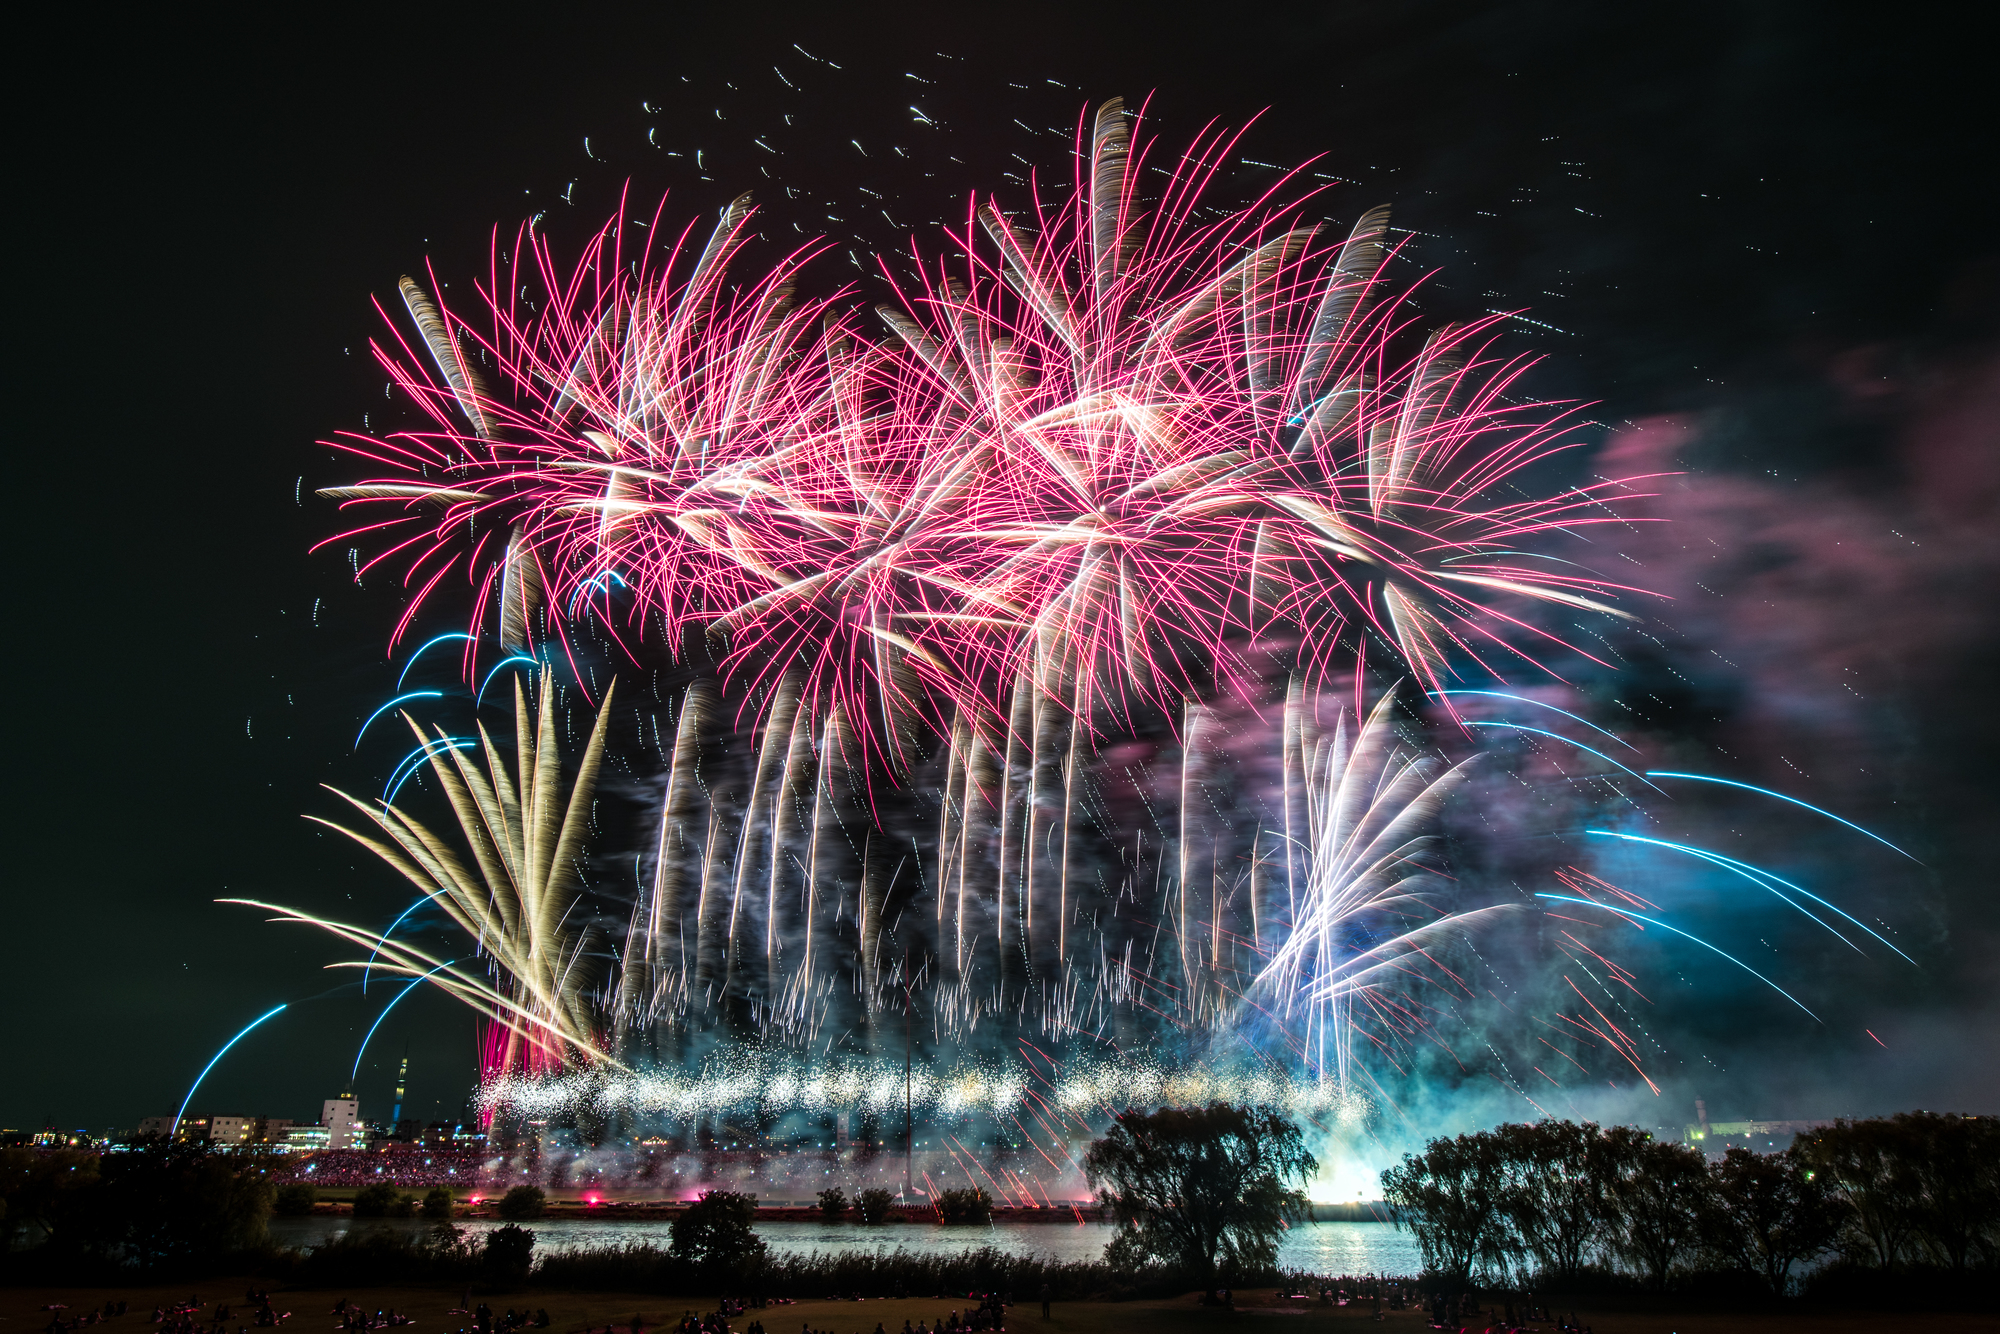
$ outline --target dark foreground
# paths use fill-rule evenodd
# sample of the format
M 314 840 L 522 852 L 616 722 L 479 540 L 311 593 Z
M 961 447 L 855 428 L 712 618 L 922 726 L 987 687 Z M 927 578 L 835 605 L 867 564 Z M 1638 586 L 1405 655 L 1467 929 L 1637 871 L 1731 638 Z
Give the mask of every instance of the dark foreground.
M 1370 1305 L 1333 1309 L 1281 1298 L 1269 1289 L 1240 1292 L 1235 1312 L 1201 1307 L 1193 1296 L 1121 1302 L 1057 1302 L 1050 1322 L 1040 1320 L 1038 1305 L 1024 1301 L 1009 1312 L 1010 1334 L 1212 1334 L 1226 1327 L 1238 1334 L 1336 1334 L 1377 1330 L 1415 1334 L 1430 1328 L 1425 1313 L 1385 1311 L 1378 1325 Z M 1601 1334 L 1874 1334 L 1903 1330 L 1948 1334 L 2000 1330 L 2000 1315 L 1823 1309 L 1775 1311 L 1696 1309 L 1635 1299 L 1598 1299 L 1559 1306 L 1556 1313 Z M 153 1306 L 197 1296 L 210 1309 L 217 1300 L 237 1306 L 248 1288 L 268 1286 L 268 1280 L 238 1278 L 114 1289 L 14 1287 L 0 1290 L 0 1333 L 25 1334 L 47 1328 L 52 1315 L 69 1317 L 117 1299 L 127 1301 L 131 1313 L 89 1328 L 99 1334 L 147 1334 Z M 477 1296 L 497 1312 L 547 1310 L 552 1334 L 579 1334 L 613 1325 L 626 1334 L 635 1314 L 656 1334 L 665 1334 L 686 1312 L 712 1312 L 716 1299 L 669 1299 L 649 1294 L 576 1292 L 528 1287 L 507 1294 Z M 338 1298 L 349 1295 L 366 1312 L 394 1310 L 415 1319 L 407 1334 L 466 1334 L 468 1317 L 448 1314 L 466 1296 L 463 1287 L 372 1287 L 351 1292 L 307 1289 L 271 1291 L 273 1310 L 292 1313 L 281 1327 L 297 1334 L 334 1334 L 339 1325 L 330 1310 Z M 761 1319 L 771 1334 L 794 1334 L 803 1328 L 835 1334 L 872 1334 L 878 1324 L 893 1334 L 906 1322 L 932 1325 L 970 1302 L 928 1299 L 805 1302 L 767 1307 L 730 1322 L 740 1332 L 752 1318 Z M 1462 1322 L 1475 1334 L 1497 1318 L 1489 1311 Z M 1544 1320 L 1529 1327 L 1553 1334 L 1558 1322 Z M 52 1313 L 43 1307 L 62 1302 L 68 1309 Z

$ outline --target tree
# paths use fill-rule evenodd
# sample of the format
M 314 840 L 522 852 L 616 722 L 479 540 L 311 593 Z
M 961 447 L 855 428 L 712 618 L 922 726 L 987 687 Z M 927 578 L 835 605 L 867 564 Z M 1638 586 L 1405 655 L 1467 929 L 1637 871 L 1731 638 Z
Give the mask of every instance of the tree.
M 357 1190 L 352 1201 L 353 1216 L 357 1218 L 372 1217 L 377 1218 L 395 1215 L 402 1200 L 401 1193 L 393 1186 L 383 1182 Z
M 992 1200 L 982 1188 L 972 1187 L 941 1192 L 934 1202 L 941 1222 L 948 1224 L 966 1224 L 989 1223 L 992 1217 Z
M 532 1231 L 510 1223 L 488 1233 L 481 1255 L 481 1269 L 487 1281 L 497 1286 L 513 1286 L 525 1281 L 530 1271 L 536 1234 Z
M 1383 1171 L 1381 1179 L 1385 1201 L 1397 1207 L 1415 1235 L 1426 1267 L 1460 1287 L 1468 1286 L 1474 1268 L 1494 1264 L 1505 1254 L 1508 1236 L 1500 1205 L 1505 1180 L 1497 1142 L 1489 1132 L 1430 1140 L 1421 1154 L 1404 1156 L 1402 1162 Z
M 547 1201 L 543 1190 L 531 1185 L 521 1185 L 512 1188 L 504 1195 L 498 1207 L 500 1217 L 512 1220 L 531 1220 L 542 1216 Z
M 893 1192 L 882 1188 L 871 1188 L 859 1192 L 857 1203 L 860 1221 L 865 1224 L 880 1224 L 888 1221 L 895 1197 Z
M 1655 1290 L 1664 1290 L 1676 1265 L 1696 1250 L 1702 1237 L 1700 1221 L 1710 1210 L 1711 1180 L 1705 1155 L 1690 1145 L 1654 1139 L 1629 1127 L 1615 1127 L 1606 1135 L 1610 1170 L 1609 1193 L 1612 1206 L 1611 1248 L 1643 1269 Z
M 1933 1256 L 1956 1273 L 1963 1273 L 1976 1250 L 1985 1249 L 1991 1261 L 1996 1231 L 2000 1231 L 2000 1119 L 1921 1112 L 1901 1113 L 1890 1120 L 1904 1146 L 1904 1161 L 1918 1196 L 1913 1219 L 1915 1231 Z
M 1765 1155 L 1734 1147 L 1712 1169 L 1714 1189 L 1704 1227 L 1710 1247 L 1721 1258 L 1762 1278 L 1776 1296 L 1784 1296 L 1792 1267 L 1827 1251 L 1846 1224 L 1846 1213 L 1830 1182 L 1814 1174 L 1804 1153 L 1796 1146 L 1784 1152 Z
M 849 1210 L 849 1201 L 844 1191 L 837 1187 L 831 1187 L 817 1192 L 818 1205 L 824 1220 L 828 1222 L 839 1222 Z
M 1522 1245 L 1539 1261 L 1547 1281 L 1564 1287 L 1573 1283 L 1603 1239 L 1610 1212 L 1608 1186 L 1614 1173 L 1612 1164 L 1626 1148 L 1626 1140 L 1609 1141 L 1597 1124 L 1545 1119 L 1539 1122 L 1502 1124 L 1489 1133 L 1500 1164 L 1502 1184 L 1496 1204 Z
M 1923 1195 L 1920 1177 L 1912 1160 L 1921 1147 L 1909 1123 L 1876 1118 L 1860 1121 L 1841 1119 L 1795 1142 L 1811 1171 L 1838 1193 L 1847 1207 L 1850 1233 L 1866 1247 L 1873 1262 L 1882 1269 L 1892 1268 L 1910 1245 L 1918 1222 Z
M 671 1251 L 676 1255 L 716 1269 L 740 1270 L 763 1257 L 766 1244 L 755 1234 L 756 1196 L 734 1192 L 714 1190 L 703 1192 L 698 1199 L 673 1220 L 671 1227 Z
M 69 1200 L 99 1185 L 99 1155 L 64 1149 L 50 1152 L 21 1148 L 0 1149 L 0 1251 L 8 1245 L 16 1232 L 25 1229 L 53 1238 L 61 1218 L 69 1211 Z
M 451 1188 L 444 1186 L 437 1186 L 428 1191 L 424 1197 L 421 1210 L 423 1217 L 433 1220 L 448 1220 L 453 1216 L 454 1198 Z
M 1216 1104 L 1193 1108 L 1163 1108 L 1150 1113 L 1129 1109 L 1117 1117 L 1106 1136 L 1092 1143 L 1083 1160 L 1085 1176 L 1121 1231 L 1106 1251 L 1106 1259 L 1121 1267 L 1149 1259 L 1168 1264 L 1212 1291 L 1221 1275 L 1245 1275 L 1274 1266 L 1278 1238 L 1288 1222 L 1306 1215 L 1307 1201 L 1301 1187 L 1318 1167 L 1298 1128 L 1273 1108 Z
M 207 1144 L 160 1141 L 119 1154 L 105 1156 L 99 1167 L 100 1180 L 86 1188 L 64 1194 L 50 1238 L 59 1248 L 96 1259 L 113 1259 L 143 1272 L 211 1262 L 262 1242 L 274 1195 L 267 1159 L 213 1152 Z
M 281 1216 L 293 1217 L 309 1215 L 317 1201 L 317 1191 L 312 1185 L 304 1183 L 291 1183 L 277 1188 L 274 1201 L 275 1212 Z

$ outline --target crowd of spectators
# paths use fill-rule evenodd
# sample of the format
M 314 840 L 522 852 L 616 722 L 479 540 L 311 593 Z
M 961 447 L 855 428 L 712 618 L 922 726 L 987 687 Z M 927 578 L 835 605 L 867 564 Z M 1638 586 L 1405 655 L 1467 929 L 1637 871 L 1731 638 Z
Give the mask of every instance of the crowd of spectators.
M 363 1186 L 381 1183 L 402 1187 L 469 1186 L 478 1182 L 489 1159 L 484 1149 L 392 1144 L 378 1149 L 356 1150 L 321 1150 L 284 1159 L 282 1173 L 275 1178 L 280 1184 L 292 1182 L 322 1186 Z

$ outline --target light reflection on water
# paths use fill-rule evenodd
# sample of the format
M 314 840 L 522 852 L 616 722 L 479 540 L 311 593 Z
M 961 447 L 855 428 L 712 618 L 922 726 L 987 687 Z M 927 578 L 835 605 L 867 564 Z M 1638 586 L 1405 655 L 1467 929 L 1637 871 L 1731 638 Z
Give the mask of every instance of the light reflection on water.
M 787 1221 L 760 1222 L 755 1229 L 771 1248 L 782 1251 L 831 1252 L 907 1249 L 922 1254 L 955 1253 L 966 1248 L 992 1245 L 1011 1252 L 1040 1254 L 1063 1260 L 1098 1260 L 1115 1230 L 1110 1224 L 998 1223 L 985 1227 L 896 1224 L 879 1227 Z M 1413 1235 L 1386 1222 L 1307 1223 L 1290 1229 L 1280 1244 L 1279 1262 L 1285 1267 L 1325 1274 L 1416 1274 L 1422 1266 Z M 670 1223 L 665 1220 L 596 1221 L 544 1219 L 525 1224 L 536 1233 L 538 1249 L 556 1250 L 647 1243 L 664 1248 L 670 1244 Z M 416 1220 L 355 1220 L 343 1217 L 273 1219 L 269 1225 L 273 1239 L 283 1245 L 308 1246 L 352 1230 L 383 1226 L 420 1234 L 431 1225 Z M 458 1225 L 476 1237 L 502 1225 L 497 1219 L 460 1220 Z

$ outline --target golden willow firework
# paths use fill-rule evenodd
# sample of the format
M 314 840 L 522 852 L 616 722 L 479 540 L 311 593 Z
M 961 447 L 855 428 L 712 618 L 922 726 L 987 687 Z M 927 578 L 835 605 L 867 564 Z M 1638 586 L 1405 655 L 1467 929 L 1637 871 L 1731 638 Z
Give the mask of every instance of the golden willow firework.
M 413 817 L 387 801 L 375 806 L 334 790 L 378 829 L 380 838 L 309 816 L 364 846 L 410 881 L 489 960 L 494 982 L 483 982 L 390 936 L 280 908 L 284 920 L 318 925 L 370 951 L 370 960 L 342 965 L 432 980 L 493 1020 L 500 1043 L 494 1063 L 500 1069 L 562 1070 L 575 1061 L 612 1061 L 598 1045 L 597 1013 L 589 994 L 601 981 L 589 971 L 590 932 L 571 923 L 580 898 L 579 862 L 604 746 L 602 719 L 593 731 L 565 801 L 550 684 L 545 678 L 537 708 L 531 711 L 517 683 L 515 694 L 516 771 L 513 775 L 483 725 L 477 743 L 486 770 L 464 758 L 472 743 L 439 732 L 433 739 L 406 718 L 458 821 L 465 855 Z

